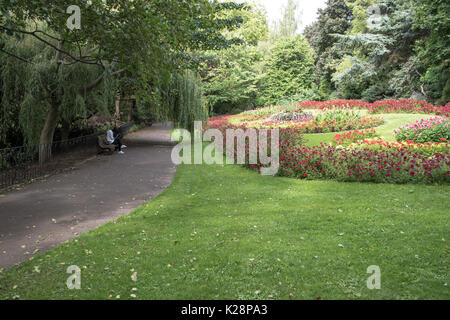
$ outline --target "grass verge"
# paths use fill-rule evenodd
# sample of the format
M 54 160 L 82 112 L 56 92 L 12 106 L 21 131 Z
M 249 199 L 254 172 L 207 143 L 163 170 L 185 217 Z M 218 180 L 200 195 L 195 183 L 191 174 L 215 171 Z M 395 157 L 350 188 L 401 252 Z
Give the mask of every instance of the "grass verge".
M 178 169 L 173 183 L 164 193 L 132 213 L 81 236 L 27 262 L 0 273 L 0 299 L 136 299 L 164 299 L 315 299 L 319 297 L 323 299 L 450 299 L 448 273 L 450 218 L 448 212 L 450 193 L 450 186 L 437 186 L 341 183 L 330 181 L 305 181 L 283 178 L 264 177 L 238 166 L 182 166 Z M 381 290 L 369 290 L 365 284 L 369 276 L 366 272 L 369 265 L 378 265 L 381 269 Z M 81 290 L 68 290 L 66 268 L 74 264 L 81 268 Z

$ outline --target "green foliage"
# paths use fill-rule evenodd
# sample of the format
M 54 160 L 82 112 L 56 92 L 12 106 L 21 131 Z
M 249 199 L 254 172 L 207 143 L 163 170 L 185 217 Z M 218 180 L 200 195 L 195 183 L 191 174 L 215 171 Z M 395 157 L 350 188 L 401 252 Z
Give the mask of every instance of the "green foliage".
M 369 80 L 374 76 L 373 71 L 369 63 L 352 56 L 345 56 L 337 67 L 336 72 L 333 77 L 336 86 L 339 91 L 339 97 L 347 99 L 361 99 L 361 94 L 369 85 Z
M 314 122 L 317 124 L 325 122 L 330 123 L 334 122 L 349 121 L 358 120 L 362 119 L 362 117 L 361 112 L 357 110 L 335 109 L 336 110 L 331 110 L 323 112 L 321 112 L 314 118 Z
M 450 2 L 441 0 L 419 0 L 415 2 L 415 21 L 414 26 L 418 29 L 425 29 L 427 32 L 427 36 L 417 43 L 416 50 L 421 61 L 428 67 L 442 65 L 446 61 L 450 59 L 450 39 L 448 35 L 450 34 Z
M 246 44 L 238 46 L 233 46 L 227 49 L 219 51 L 208 51 L 200 55 L 203 61 L 200 74 L 203 80 L 205 99 L 211 114 L 239 113 L 245 110 L 252 109 L 261 104 L 260 94 L 264 72 L 263 67 L 264 61 L 264 55 L 258 44 L 267 39 L 268 28 L 264 10 L 255 2 L 252 1 L 250 9 L 237 11 L 244 19 L 244 23 L 240 29 L 233 31 L 228 34 L 244 39 Z
M 441 118 L 437 117 L 430 119 L 422 119 L 413 124 L 409 124 L 401 127 L 395 131 L 395 137 L 397 141 L 413 141 L 417 143 L 450 142 L 450 120 L 447 118 Z
M 384 85 L 388 84 L 388 90 L 392 91 L 392 96 L 399 98 L 410 98 L 414 92 L 421 91 L 422 84 L 420 75 L 419 70 L 421 70 L 420 62 L 418 60 L 415 56 L 411 56 L 405 63 L 401 64 L 397 70 L 393 70 L 390 74 L 389 82 L 380 83 L 380 85 Z
M 176 126 L 192 131 L 194 126 L 194 121 L 205 121 L 208 117 L 208 111 L 206 105 L 203 100 L 201 79 L 199 77 L 196 73 L 190 70 L 186 70 L 183 72 L 173 75 L 171 83 L 164 92 L 164 101 L 166 101 L 161 110 L 165 110 L 165 113 L 156 115 L 161 119 L 168 119 L 174 121 Z
M 449 69 L 441 65 L 437 65 L 439 66 L 430 67 L 427 71 L 424 77 L 425 90 L 430 98 L 434 101 L 440 101 L 444 105 L 448 102 L 445 98 L 441 100 L 443 96 L 444 88 L 446 84 L 450 78 L 450 74 Z
M 445 86 L 443 90 L 443 93 L 441 98 L 437 103 L 441 105 L 445 105 L 449 103 L 450 101 L 450 79 L 448 79 Z
M 363 98 L 370 101 L 387 97 L 408 98 L 415 92 L 420 91 L 420 65 L 415 61 L 413 48 L 415 43 L 422 35 L 422 31 L 413 29 L 414 8 L 408 0 L 381 0 L 376 3 L 380 11 L 380 23 L 369 29 L 367 25 L 367 9 L 374 1 L 359 0 L 349 4 L 352 8 L 353 12 L 352 30 L 350 34 L 344 35 L 337 35 L 340 40 L 336 45 L 335 49 L 350 57 L 347 61 L 343 60 L 333 79 L 340 90 L 340 95 L 345 98 Z
M 44 125 L 46 111 L 54 102 L 58 105 L 60 119 L 70 124 L 78 120 L 82 120 L 93 114 L 109 114 L 113 105 L 113 99 L 116 89 L 107 68 L 102 83 L 91 90 L 85 90 L 86 84 L 91 83 L 104 72 L 99 66 L 84 64 L 75 64 L 63 66 L 58 65 L 49 51 L 49 54 L 34 56 L 32 65 L 28 68 L 29 78 L 25 78 L 25 96 L 22 104 L 20 121 L 25 137 L 25 143 L 39 143 L 39 133 Z M 47 88 L 52 88 L 50 95 Z M 42 47 L 38 42 L 35 46 Z M 44 52 L 50 49 L 43 48 Z
M 178 102 L 176 106 L 178 108 L 175 112 L 176 118 L 174 119 L 179 126 L 191 130 L 193 130 L 194 121 L 204 121 L 208 119 L 208 111 L 203 101 L 201 80 L 199 79 L 198 75 L 188 69 L 178 80 L 178 86 L 177 90 L 178 94 Z
M 267 73 L 264 82 L 264 100 L 265 104 L 273 104 L 281 99 L 299 94 L 306 90 L 311 89 L 313 84 L 313 78 L 314 64 L 313 51 L 304 37 L 300 35 L 291 37 L 279 39 L 274 45 L 271 51 L 271 55 L 266 65 Z
M 261 54 L 256 48 L 245 46 L 243 47 L 235 47 L 216 53 L 205 63 L 202 77 L 204 81 L 205 95 L 211 113 L 218 114 L 224 114 L 235 108 L 243 110 L 254 109 L 259 103 L 259 99 L 261 83 L 264 74 L 262 69 L 263 59 Z
M 14 126 L 0 130 L 1 145 L 10 145 L 5 136 L 20 135 L 16 132 L 20 128 L 26 142 L 51 143 L 53 133 L 58 122 L 71 123 L 95 113 L 107 113 L 113 108 L 117 86 L 124 95 L 135 96 L 138 101 L 138 115 L 163 114 L 167 104 L 165 100 L 167 88 L 174 86 L 180 70 L 193 68 L 199 63 L 192 57 L 192 52 L 198 50 L 219 50 L 245 41 L 254 42 L 256 37 L 265 37 L 264 28 L 257 29 L 254 25 L 248 26 L 248 37 L 243 39 L 236 29 L 245 21 L 238 13 L 247 13 L 245 4 L 204 0 L 187 1 L 169 0 L 120 0 L 102 1 L 62 0 L 54 1 L 6 0 L 2 2 L 0 18 L 0 59 L 13 58 L 27 65 L 25 72 L 19 74 L 23 84 L 13 84 L 14 78 L 6 79 L 12 67 L 3 70 L 2 84 L 9 92 L 1 93 L 3 114 L 2 119 L 16 119 Z M 183 123 L 191 122 L 191 116 L 198 114 L 198 103 L 191 104 L 191 97 L 183 97 L 192 90 L 186 84 L 179 97 L 184 105 L 177 110 L 182 113 L 170 117 Z M 69 15 L 64 12 L 71 5 L 78 5 L 81 9 L 81 30 L 70 30 L 66 24 Z M 31 40 L 33 48 L 29 54 L 21 49 Z M 12 106 L 13 96 L 18 90 L 21 94 Z M 264 16 L 260 14 L 256 18 L 264 20 Z M 186 111 L 190 106 L 195 110 Z
M 276 39 L 280 37 L 290 37 L 296 35 L 298 29 L 301 23 L 300 6 L 299 0 L 288 0 L 285 5 L 282 9 L 282 18 L 278 21 L 274 23 L 274 27 L 271 34 L 272 38 Z
M 28 72 L 27 65 L 21 61 L 12 57 L 8 57 L 0 56 L 0 142 L 0 149 L 20 145 L 23 141 L 23 134 L 18 120 L 20 111 L 20 105 L 24 98 L 25 88 L 25 84 L 23 80 L 27 78 Z M 30 53 L 24 46 L 16 49 L 22 51 L 19 53 L 23 56 Z M 4 47 L 7 46 L 9 50 L 10 44 L 3 43 Z
M 367 10 L 372 5 L 378 1 L 376 0 L 348 0 L 346 2 L 352 12 L 353 19 L 352 20 L 352 27 L 350 31 L 351 34 L 362 34 L 368 31 L 367 25 L 367 21 L 369 17 Z
M 381 82 L 376 82 L 370 86 L 362 92 L 361 97 L 364 100 L 368 102 L 374 102 L 378 100 L 382 100 L 387 97 L 386 96 L 387 89 L 386 88 L 386 84 Z
M 221 13 L 219 17 L 230 19 L 237 16 L 243 18 L 239 28 L 231 31 L 226 30 L 222 33 L 228 38 L 237 38 L 243 40 L 247 45 L 256 46 L 260 41 L 264 41 L 268 39 L 269 32 L 265 8 L 260 4 L 258 0 L 250 0 L 245 3 L 246 7 L 226 11 Z
M 311 88 L 302 89 L 302 91 L 294 95 L 289 97 L 283 98 L 277 101 L 276 105 L 279 106 L 286 106 L 296 104 L 299 102 L 310 101 L 316 101 L 322 99 L 319 95 L 318 90 L 315 85 L 314 83 Z
M 352 13 L 345 0 L 327 0 L 327 6 L 323 9 L 319 9 L 317 21 L 313 24 L 305 29 L 305 36 L 315 52 L 315 61 L 317 81 L 319 86 L 319 91 L 320 99 L 324 100 L 328 99 L 335 88 L 332 79 L 332 75 L 336 72 L 336 68 L 339 62 L 342 57 L 342 53 L 333 46 L 338 41 L 337 34 L 343 35 L 348 31 L 351 25 Z

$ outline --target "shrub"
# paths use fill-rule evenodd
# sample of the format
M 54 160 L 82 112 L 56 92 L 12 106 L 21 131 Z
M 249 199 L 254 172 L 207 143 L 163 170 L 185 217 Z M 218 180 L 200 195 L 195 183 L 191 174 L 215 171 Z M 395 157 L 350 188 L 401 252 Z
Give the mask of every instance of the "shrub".
M 287 97 L 291 97 L 312 88 L 313 86 L 313 80 L 312 76 L 314 69 L 314 55 L 313 51 L 304 37 L 300 35 L 290 37 L 281 39 L 277 41 L 271 51 L 271 56 L 266 64 L 267 72 L 264 81 L 265 88 L 263 92 L 264 100 L 266 104 L 273 104 Z
M 269 121 L 277 121 L 281 122 L 290 121 L 294 121 L 298 122 L 303 121 L 308 121 L 312 120 L 314 117 L 313 113 L 307 112 L 300 112 L 294 111 L 284 110 L 281 112 L 273 115 L 268 118 Z
M 450 120 L 446 118 L 436 117 L 426 119 L 422 119 L 418 120 L 414 123 L 405 125 L 394 131 L 394 135 L 397 141 L 413 141 L 417 143 L 438 142 L 443 142 L 450 141 Z
M 302 91 L 292 96 L 287 98 L 283 98 L 277 102 L 277 105 L 282 106 L 292 105 L 303 101 L 311 101 L 318 100 L 321 98 L 318 92 L 318 87 L 314 84 L 312 84 L 312 88 L 302 89 Z
M 325 111 L 320 113 L 314 118 L 314 122 L 317 124 L 324 122 L 328 122 L 328 123 L 332 122 L 358 120 L 362 119 L 362 114 L 358 111 L 351 110 L 337 109 L 336 109 L 328 111 L 326 109 Z

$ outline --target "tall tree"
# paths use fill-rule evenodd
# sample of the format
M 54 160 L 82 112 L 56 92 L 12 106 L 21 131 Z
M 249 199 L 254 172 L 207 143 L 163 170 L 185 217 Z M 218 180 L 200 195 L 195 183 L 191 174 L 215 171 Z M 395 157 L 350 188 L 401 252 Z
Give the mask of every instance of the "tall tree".
M 49 55 L 51 63 L 45 63 L 41 69 L 36 69 L 37 73 L 46 77 L 45 91 L 40 90 L 39 95 L 49 101 L 45 122 L 40 131 L 40 162 L 47 162 L 50 158 L 49 147 L 52 143 L 55 129 L 63 113 L 64 101 L 68 101 L 64 89 L 61 97 L 61 87 L 58 81 L 68 68 L 84 65 L 97 67 L 97 77 L 90 83 L 84 83 L 74 91 L 81 93 L 88 92 L 98 87 L 108 75 L 117 75 L 124 71 L 130 72 L 137 80 L 137 93 L 149 101 L 161 100 L 161 88 L 171 81 L 171 71 L 191 67 L 192 58 L 186 53 L 190 50 L 217 49 L 224 48 L 241 40 L 226 38 L 220 31 L 237 28 L 242 21 L 241 17 L 232 17 L 225 19 L 216 19 L 218 12 L 244 7 L 240 4 L 203 0 L 188 1 L 168 0 L 113 0 L 109 1 L 93 0 L 88 2 L 81 0 L 6 0 L 2 2 L 0 21 L 0 38 L 15 36 L 21 38 L 31 38 L 40 42 L 51 51 Z M 67 27 L 68 14 L 65 9 L 73 5 L 78 5 L 81 10 L 81 28 L 72 30 Z M 0 52 L 30 64 L 36 63 L 0 46 Z
M 337 35 L 340 40 L 336 45 L 336 49 L 346 56 L 334 77 L 340 88 L 344 98 L 363 98 L 370 101 L 387 97 L 397 97 L 408 98 L 416 91 L 423 91 L 420 85 L 420 67 L 414 61 L 414 53 L 413 49 L 415 42 L 423 36 L 422 30 L 413 29 L 414 8 L 409 0 L 381 0 L 376 3 L 377 7 L 378 23 L 370 27 L 368 25 L 369 12 L 367 12 L 366 18 L 362 20 L 362 15 L 358 18 L 353 20 L 353 27 L 349 35 Z M 361 11 L 363 7 L 369 8 L 370 1 L 357 0 L 353 4 L 353 13 Z M 364 33 L 358 32 L 363 29 Z M 362 26 L 364 20 L 366 25 Z
M 336 71 L 336 67 L 339 61 L 342 57 L 342 53 L 335 49 L 334 45 L 338 40 L 336 34 L 345 35 L 351 27 L 352 15 L 352 10 L 347 4 L 347 0 L 328 0 L 324 9 L 318 9 L 318 18 L 316 22 L 306 28 L 304 34 L 308 41 L 311 45 L 315 52 L 315 63 L 318 83 L 322 99 L 327 99 L 331 92 L 335 89 L 332 80 L 332 76 Z
M 236 14 L 243 17 L 243 22 L 240 29 L 229 32 L 230 36 L 240 38 L 245 42 L 241 45 L 234 45 L 227 49 L 210 51 L 203 53 L 207 58 L 203 64 L 200 73 L 203 79 L 205 97 L 211 113 L 222 114 L 240 111 L 253 108 L 259 105 L 260 99 L 263 74 L 263 54 L 260 52 L 258 44 L 267 40 L 269 31 L 267 22 L 265 9 L 256 1 L 249 1 L 245 10 L 239 10 L 226 14 Z
M 264 94 L 266 104 L 276 104 L 280 99 L 289 98 L 311 88 L 313 84 L 314 58 L 313 51 L 305 38 L 301 35 L 297 35 L 286 38 L 280 38 L 275 44 L 271 51 L 271 55 L 267 62 L 267 71 L 264 80 L 265 87 Z
M 281 8 L 282 16 L 280 20 L 275 22 L 272 34 L 275 37 L 285 37 L 294 36 L 298 31 L 301 25 L 301 20 L 302 12 L 300 8 L 299 0 L 288 0 L 286 4 Z
M 417 42 L 416 49 L 420 61 L 427 69 L 425 80 L 430 94 L 439 104 L 446 105 L 450 100 L 450 9 L 450 5 L 449 1 L 432 0 L 416 0 L 415 21 L 415 27 L 418 29 L 425 29 L 427 33 L 422 40 Z

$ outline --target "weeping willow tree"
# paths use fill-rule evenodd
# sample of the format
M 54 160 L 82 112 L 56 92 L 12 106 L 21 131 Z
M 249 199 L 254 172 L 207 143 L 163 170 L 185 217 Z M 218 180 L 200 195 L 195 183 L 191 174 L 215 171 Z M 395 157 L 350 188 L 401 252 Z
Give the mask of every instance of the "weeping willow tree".
M 170 81 L 167 85 L 163 85 L 158 90 L 160 96 L 155 98 L 152 116 L 160 120 L 167 119 L 172 121 L 178 126 L 192 131 L 194 126 L 194 121 L 205 121 L 208 117 L 208 109 L 205 101 L 203 97 L 201 77 L 194 71 L 188 69 L 183 72 L 172 74 Z
M 183 74 L 177 77 L 175 93 L 176 101 L 172 108 L 173 118 L 180 127 L 188 129 L 192 131 L 193 129 L 194 121 L 202 121 L 208 119 L 208 111 L 203 99 L 201 80 L 197 74 L 190 70 L 186 70 Z
M 25 90 L 25 84 L 24 79 L 28 73 L 28 65 L 16 58 L 0 55 L 0 141 L 0 148 L 6 148 L 21 145 L 23 141 L 23 134 L 19 122 L 20 106 L 24 98 Z M 31 52 L 25 42 L 24 45 L 16 48 L 24 58 L 30 58 Z M 0 46 L 6 46 L 3 41 Z
M 11 38 L 5 46 L 10 53 L 19 55 L 27 58 L 26 63 L 11 56 L 2 56 L 1 80 L 2 86 L 1 108 L 2 120 L 8 118 L 13 127 L 20 128 L 25 144 L 39 144 L 39 163 L 46 163 L 51 157 L 51 148 L 56 127 L 61 123 L 62 129 L 62 140 L 67 139 L 73 122 L 80 119 L 85 119 L 88 115 L 98 113 L 108 113 L 108 106 L 112 105 L 116 88 L 110 67 L 106 65 L 104 69 L 96 65 L 77 63 L 65 63 L 61 54 L 37 41 L 29 39 L 21 41 Z

